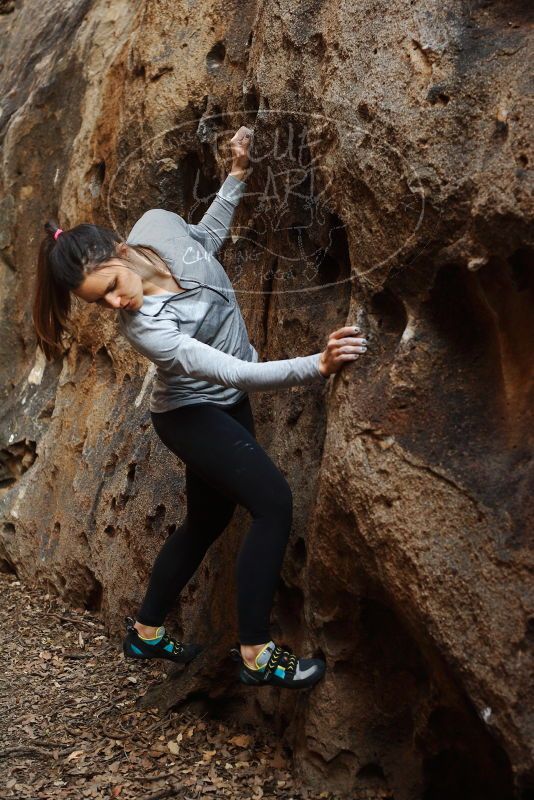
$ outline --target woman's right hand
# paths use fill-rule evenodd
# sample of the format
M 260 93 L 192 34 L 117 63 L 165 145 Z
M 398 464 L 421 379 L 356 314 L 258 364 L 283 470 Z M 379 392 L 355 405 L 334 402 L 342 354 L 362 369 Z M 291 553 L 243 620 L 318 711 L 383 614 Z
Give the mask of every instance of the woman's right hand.
M 330 334 L 326 348 L 322 353 L 319 362 L 319 369 L 321 373 L 326 378 L 330 375 L 336 373 L 348 362 L 355 361 L 361 354 L 366 352 L 368 343 L 366 339 L 361 336 L 361 331 L 358 327 L 352 326 L 346 326 L 334 331 Z

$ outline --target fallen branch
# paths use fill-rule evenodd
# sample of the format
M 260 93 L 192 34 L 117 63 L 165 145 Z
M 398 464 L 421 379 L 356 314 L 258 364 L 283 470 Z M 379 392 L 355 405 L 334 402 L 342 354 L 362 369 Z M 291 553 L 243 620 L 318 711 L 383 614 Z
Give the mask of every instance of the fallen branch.
M 29 745 L 23 745 L 21 746 L 13 747 L 3 751 L 0 751 L 0 759 L 10 757 L 14 755 L 26 755 L 30 754 L 43 755 L 48 757 L 52 757 L 53 753 L 40 747 Z

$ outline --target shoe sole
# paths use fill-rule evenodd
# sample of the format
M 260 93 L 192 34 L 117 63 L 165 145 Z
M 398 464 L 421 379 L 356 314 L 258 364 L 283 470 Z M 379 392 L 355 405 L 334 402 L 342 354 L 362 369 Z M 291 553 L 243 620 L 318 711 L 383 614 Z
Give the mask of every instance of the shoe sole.
M 295 684 L 292 682 L 283 683 L 281 679 L 280 682 L 268 681 L 256 681 L 251 675 L 242 669 L 238 675 L 240 682 L 244 685 L 258 687 L 271 687 L 289 689 L 296 691 L 303 691 L 312 688 L 324 678 L 326 670 L 323 671 L 319 677 L 311 683 L 305 685 L 302 683 Z
M 202 649 L 197 653 L 187 660 L 180 661 L 180 660 L 167 656 L 161 653 L 145 656 L 132 653 L 128 650 L 127 644 L 123 642 L 123 651 L 125 658 L 146 663 L 156 660 L 166 660 L 176 664 L 184 665 L 190 663 L 200 655 L 203 651 Z

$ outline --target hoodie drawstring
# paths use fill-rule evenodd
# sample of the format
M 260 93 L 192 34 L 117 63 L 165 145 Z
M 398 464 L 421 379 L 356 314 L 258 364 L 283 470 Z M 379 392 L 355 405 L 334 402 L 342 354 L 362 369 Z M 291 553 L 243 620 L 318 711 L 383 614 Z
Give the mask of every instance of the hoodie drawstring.
M 173 294 L 163 302 L 161 306 L 158 310 L 154 315 L 148 315 L 141 311 L 137 312 L 147 316 L 157 316 L 165 306 L 169 302 L 179 296 L 185 292 L 191 291 L 193 289 L 186 289 L 181 292 Z M 200 282 L 193 279 L 181 277 L 180 280 L 192 281 L 198 284 L 198 286 L 210 289 L 218 294 L 229 303 L 230 301 L 226 296 L 216 289 L 206 284 Z M 197 287 L 191 287 L 194 288 L 199 288 Z

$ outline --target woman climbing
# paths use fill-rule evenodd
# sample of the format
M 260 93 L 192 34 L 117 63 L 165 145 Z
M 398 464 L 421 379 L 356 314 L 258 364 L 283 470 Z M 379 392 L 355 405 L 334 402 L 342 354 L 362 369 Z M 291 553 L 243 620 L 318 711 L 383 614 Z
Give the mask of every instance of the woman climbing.
M 134 225 L 125 241 L 103 226 L 82 223 L 65 232 L 49 221 L 44 225 L 47 235 L 40 247 L 33 319 L 38 342 L 48 360 L 62 352 L 62 335 L 68 324 L 72 293 L 83 300 L 118 312 L 119 328 L 134 348 L 158 366 L 150 399 L 150 417 L 158 437 L 185 465 L 187 509 L 183 523 L 167 538 L 157 556 L 137 618 L 126 617 L 125 657 L 141 659 L 162 658 L 185 664 L 201 653 L 202 646 L 172 638 L 163 624 L 171 606 L 195 572 L 209 547 L 226 528 L 238 503 L 244 506 L 253 518 L 236 559 L 239 648 L 231 652 L 240 663 L 239 680 L 248 685 L 273 685 L 296 689 L 312 687 L 325 673 L 324 660 L 299 658 L 286 646 L 277 644 L 270 637 L 270 612 L 292 523 L 292 494 L 289 484 L 255 438 L 255 428 L 248 392 L 323 382 L 366 350 L 367 343 L 356 326 L 344 326 L 330 334 L 324 351 L 306 356 L 263 362 L 250 342 L 230 279 L 215 256 L 228 235 L 235 209 L 245 190 L 252 131 L 243 125 L 230 141 L 232 168 L 199 224 L 187 224 L 179 214 L 156 207 L 145 212 Z

